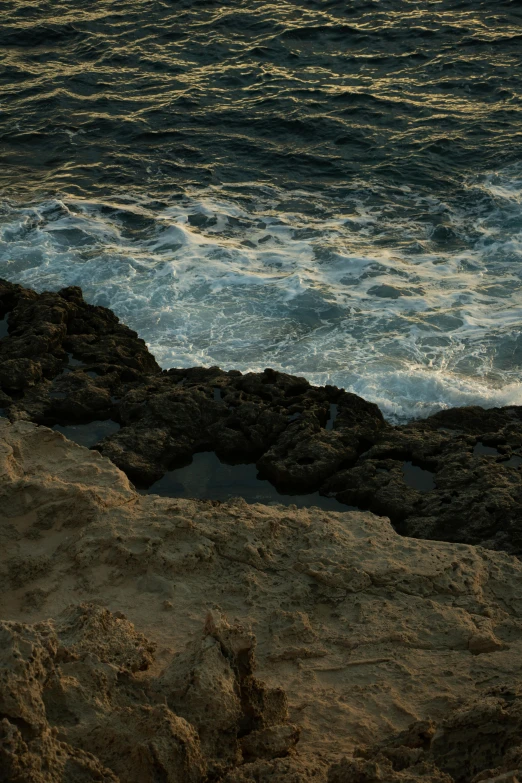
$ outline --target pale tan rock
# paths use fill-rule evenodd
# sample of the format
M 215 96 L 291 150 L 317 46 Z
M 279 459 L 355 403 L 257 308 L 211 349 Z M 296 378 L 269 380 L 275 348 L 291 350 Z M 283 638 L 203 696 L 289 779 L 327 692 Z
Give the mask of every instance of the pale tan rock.
M 142 634 L 136 632 L 132 624 L 120 613 L 113 614 L 103 607 L 87 604 L 72 606 L 62 613 L 60 620 L 60 636 L 61 648 L 58 655 L 64 650 L 69 659 L 77 659 L 87 654 L 93 655 L 117 667 L 134 672 L 148 669 L 152 662 L 155 646 Z
M 36 730 L 46 726 L 46 712 L 42 697 L 42 687 L 53 667 L 53 663 L 59 644 L 53 626 L 48 623 L 41 623 L 29 629 L 20 623 L 0 621 L 0 714 L 10 716 L 15 722 Z
M 29 741 L 25 741 L 20 730 L 5 718 L 0 723 L 0 760 L 1 780 L 6 783 L 121 783 L 112 771 L 103 767 L 97 759 L 90 754 L 59 741 L 51 731 L 44 731 Z
M 175 663 L 203 637 L 208 645 L 184 669 L 199 675 L 192 716 L 178 715 L 190 724 L 198 712 L 198 693 L 207 693 L 214 712 L 220 699 L 225 707 L 218 716 L 223 725 L 238 712 L 229 660 L 249 660 L 249 641 L 255 633 L 259 677 L 267 686 L 249 695 L 263 706 L 280 687 L 286 691 L 290 723 L 300 727 L 299 758 L 324 764 L 346 757 L 359 746 L 391 738 L 415 721 L 432 718 L 439 729 L 447 718 L 474 700 L 488 700 L 492 687 L 522 687 L 522 563 L 509 555 L 466 545 L 402 538 L 384 518 L 361 512 L 329 513 L 313 508 L 249 505 L 239 499 L 225 504 L 137 495 L 121 472 L 106 459 L 69 442 L 55 432 L 23 421 L 13 424 L 0 419 L 0 618 L 37 624 L 62 612 L 69 604 L 93 603 L 114 613 L 119 611 L 158 647 L 149 676 L 168 671 L 172 686 L 166 707 L 177 714 Z M 146 649 L 131 657 L 126 653 L 102 672 L 133 668 L 149 654 Z M 209 748 L 228 735 L 225 728 L 213 733 L 199 724 Z M 233 739 L 223 741 L 224 764 L 239 755 Z M 251 768 L 273 774 L 275 761 L 258 759 Z M 227 636 L 220 615 L 245 631 Z M 71 677 L 81 681 L 83 663 L 70 661 Z M 295 776 L 297 767 L 279 765 L 278 776 Z M 110 652 L 97 647 L 88 654 L 98 658 Z M 273 715 L 278 716 L 282 701 L 274 697 Z M 210 667 L 217 675 L 205 681 Z M 243 763 L 241 775 L 251 774 Z
M 270 760 L 260 760 L 242 765 L 238 768 L 229 772 L 223 779 L 221 783 L 326 783 L 328 765 L 322 760 L 316 758 L 312 759 L 293 756 L 289 758 Z
M 240 759 L 240 751 L 237 739 L 237 726 L 242 714 L 240 695 L 237 678 L 230 660 L 224 655 L 219 641 L 210 635 L 205 635 L 201 640 L 197 640 L 186 652 L 176 656 L 160 678 L 158 685 L 170 708 L 197 728 L 204 752 L 224 768 L 238 763 Z
M 118 707 L 112 710 L 106 721 L 100 719 L 92 724 L 87 735 L 82 737 L 78 732 L 68 732 L 75 745 L 81 743 L 104 762 L 117 776 L 121 783 L 156 783 L 159 779 L 167 783 L 205 783 L 207 766 L 201 750 L 197 732 L 188 722 L 172 713 L 165 705 L 140 705 L 134 706 Z
M 244 737 L 240 743 L 243 756 L 246 760 L 257 759 L 273 759 L 282 756 L 286 756 L 294 749 L 298 742 L 300 733 L 299 728 L 291 724 L 289 725 L 280 725 L 267 728 L 252 732 Z
M 286 756 L 298 741 L 299 729 L 286 723 L 286 701 L 283 693 L 283 709 L 275 710 L 273 705 L 281 704 L 281 692 L 269 690 L 255 678 L 254 638 L 241 627 L 228 624 L 224 618 L 208 618 L 204 631 L 182 656 L 175 656 L 161 676 L 138 677 L 136 672 L 150 666 L 154 648 L 125 618 L 93 605 L 86 604 L 68 608 L 56 621 L 34 625 L 0 621 L 2 675 L 0 679 L 0 780 L 4 783 L 66 783 L 98 781 L 117 783 L 204 783 L 209 779 L 216 780 L 243 763 L 243 750 L 248 759 Z
M 328 777 L 328 783 L 454 783 L 453 778 L 431 765 L 423 763 L 409 769 L 395 768 L 384 756 L 374 760 L 352 759 L 345 759 L 331 768 Z
M 507 645 L 502 642 L 492 634 L 482 633 L 473 634 L 468 641 L 468 648 L 472 653 L 476 655 L 495 652 L 499 650 L 506 649 Z

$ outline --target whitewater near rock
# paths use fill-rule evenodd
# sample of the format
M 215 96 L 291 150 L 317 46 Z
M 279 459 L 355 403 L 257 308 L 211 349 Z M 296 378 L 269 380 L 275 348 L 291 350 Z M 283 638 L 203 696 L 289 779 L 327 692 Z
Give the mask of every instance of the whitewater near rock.
M 216 367 L 161 370 L 142 339 L 106 308 L 88 304 L 77 287 L 39 294 L 0 279 L 0 313 L 6 332 L 0 343 L 0 413 L 12 420 L 28 419 L 45 426 L 82 428 L 95 434 L 91 444 L 112 460 L 139 488 L 148 487 L 172 469 L 189 464 L 200 452 L 211 452 L 226 463 L 249 463 L 280 492 L 312 493 L 318 491 L 329 500 L 386 516 L 400 532 L 416 537 L 476 544 L 517 554 L 522 553 L 522 406 L 487 409 L 476 407 L 454 408 L 403 426 L 391 427 L 375 404 L 333 386 L 314 387 L 304 378 L 266 369 L 261 373 L 226 372 Z
M 209 769 L 234 781 L 267 780 L 359 780 L 363 764 L 374 770 L 390 768 L 389 780 L 415 780 L 420 762 L 437 773 L 433 780 L 468 780 L 487 769 L 500 768 L 518 744 L 520 675 L 518 663 L 522 650 L 522 565 L 516 557 L 472 546 L 399 537 L 385 518 L 362 512 L 327 513 L 315 508 L 250 505 L 239 499 L 224 503 L 137 495 L 125 475 L 104 456 L 72 443 L 58 433 L 26 421 L 0 423 L 0 495 L 2 547 L 0 615 L 6 640 L 4 664 L 2 754 L 21 760 L 29 733 L 20 703 L 39 703 L 39 750 L 55 736 L 68 745 L 70 757 L 92 752 L 106 775 L 88 780 L 127 780 L 100 738 L 109 723 L 124 745 L 143 719 L 152 735 L 158 719 L 166 748 L 181 732 L 198 758 L 200 781 Z M 285 691 L 289 706 L 255 727 L 242 725 L 239 707 L 227 726 L 203 726 L 191 714 L 182 715 L 184 701 L 174 696 L 199 660 L 204 701 L 224 683 L 193 650 L 224 633 L 218 628 L 236 628 L 245 648 L 253 651 L 252 633 L 256 638 L 257 675 L 267 693 Z M 120 694 L 121 676 L 141 684 L 139 717 L 129 718 L 130 693 Z M 115 687 L 102 701 L 94 695 L 95 671 L 103 671 Z M 396 747 L 410 747 L 410 778 L 399 777 Z M 228 758 L 220 760 L 210 738 L 218 733 L 232 737 Z M 30 694 L 24 680 L 36 665 L 39 694 Z M 169 715 L 159 716 L 158 693 L 167 700 Z M 484 732 L 468 728 L 481 722 L 491 727 Z M 28 643 L 35 654 L 22 666 Z M 167 780 L 189 780 L 173 770 Z M 78 739 L 87 724 L 92 739 Z M 166 755 L 165 768 L 179 769 Z M 240 692 L 232 677 L 227 690 Z M 411 723 L 420 728 L 401 736 Z M 255 733 L 270 728 L 268 739 Z M 483 750 L 474 752 L 473 735 Z M 34 780 L 63 780 L 57 775 Z

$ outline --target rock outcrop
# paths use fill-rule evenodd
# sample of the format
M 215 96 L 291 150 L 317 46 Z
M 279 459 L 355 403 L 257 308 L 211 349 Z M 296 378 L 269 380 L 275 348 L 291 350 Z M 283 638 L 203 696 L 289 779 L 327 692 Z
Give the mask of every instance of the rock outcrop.
M 340 502 L 389 517 L 396 529 L 407 536 L 477 544 L 516 554 L 522 553 L 522 407 L 512 406 L 501 409 L 462 408 L 444 411 L 421 421 L 395 427 L 386 422 L 375 405 L 333 386 L 313 387 L 304 379 L 266 369 L 263 373 L 224 372 L 214 367 L 162 371 L 136 333 L 121 324 L 110 310 L 85 304 L 79 288 L 40 294 L 0 280 L 0 319 L 7 317 L 8 335 L 0 340 L 0 408 L 11 421 L 23 418 L 49 426 L 113 420 L 113 431 L 93 445 L 112 460 L 139 487 L 147 487 L 173 467 L 188 464 L 197 451 L 215 451 L 223 461 L 256 463 L 260 473 L 282 491 L 334 495 Z
M 378 783 L 471 783 L 515 780 L 520 773 L 522 614 L 522 565 L 517 557 L 473 546 L 403 538 L 386 520 L 365 512 L 327 513 L 315 508 L 249 505 L 239 499 L 225 504 L 137 495 L 123 473 L 97 451 L 86 450 L 45 427 L 0 419 L 0 767 L 7 783 L 174 781 L 236 783 Z
M 135 672 L 150 668 L 154 646 L 121 615 L 88 603 L 68 608 L 55 622 L 29 624 L 0 621 L 1 659 L 0 692 L 0 772 L 5 783 L 74 783 L 78 782 L 129 783 L 199 783 L 220 779 L 229 771 L 258 758 L 268 760 L 289 755 L 300 736 L 297 727 L 288 724 L 285 692 L 268 689 L 253 676 L 255 641 L 252 634 L 217 617 L 210 617 L 203 632 L 181 656 L 174 657 L 160 677 L 137 678 Z
M 10 419 L 25 418 L 46 425 L 78 423 L 111 418 L 121 425 L 120 430 L 96 446 L 137 484 L 144 487 L 163 475 L 173 464 L 187 464 L 196 451 L 213 450 L 224 460 L 255 462 L 274 484 L 294 490 L 315 491 L 330 474 L 358 455 L 386 425 L 377 406 L 334 387 L 314 388 L 304 379 L 267 370 L 261 374 L 222 371 L 217 368 L 161 371 L 137 334 L 120 323 L 110 310 L 85 304 L 77 287 L 43 295 L 0 280 L 0 319 L 7 316 L 8 336 L 0 340 L 0 404 Z M 325 430 L 332 405 L 338 405 L 342 432 Z
M 522 777 L 522 691 L 519 686 L 514 688 L 494 688 L 486 698 L 472 702 L 453 712 L 439 722 L 425 721 L 412 724 L 406 731 L 371 747 L 360 748 L 349 758 L 345 758 L 330 768 L 327 783 L 379 783 L 384 780 L 388 783 L 517 783 Z

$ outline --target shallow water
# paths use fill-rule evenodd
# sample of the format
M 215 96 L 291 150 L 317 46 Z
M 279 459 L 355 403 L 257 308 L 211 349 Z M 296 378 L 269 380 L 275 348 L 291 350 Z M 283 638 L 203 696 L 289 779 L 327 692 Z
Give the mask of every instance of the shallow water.
M 487 456 L 500 456 L 500 453 L 497 448 L 490 446 L 486 445 L 480 441 L 475 444 L 473 451 L 473 454 L 476 456 L 486 455 Z
M 39 289 L 81 284 L 89 301 L 109 306 L 144 337 L 163 367 L 217 364 L 227 369 L 260 370 L 267 366 L 307 376 L 314 383 L 335 383 L 378 403 L 388 418 L 400 421 L 453 405 L 522 403 L 522 138 L 521 111 L 522 9 L 514 1 L 446 0 L 428 4 L 414 0 L 354 0 L 350 5 L 317 0 L 218 4 L 208 0 L 84 4 L 71 0 L 59 4 L 6 0 L 0 34 L 0 132 L 4 149 L 0 179 L 5 197 L 0 212 L 0 275 Z
M 420 492 L 428 492 L 436 488 L 436 485 L 433 472 L 416 465 L 409 461 L 403 462 L 403 477 L 406 485 Z
M 104 438 L 115 433 L 120 429 L 120 425 L 116 422 L 112 420 L 99 420 L 84 424 L 61 425 L 57 424 L 51 428 L 59 432 L 69 439 L 84 447 L 90 448 Z
M 234 497 L 243 497 L 248 503 L 279 504 L 287 505 L 294 504 L 299 508 L 315 506 L 327 511 L 347 511 L 355 508 L 344 504 L 335 499 L 322 496 L 317 492 L 304 495 L 291 495 L 279 493 L 268 481 L 260 479 L 255 465 L 251 464 L 230 465 L 221 462 L 213 451 L 196 453 L 190 465 L 169 472 L 147 489 L 145 494 L 155 494 L 164 496 L 209 499 L 224 501 Z

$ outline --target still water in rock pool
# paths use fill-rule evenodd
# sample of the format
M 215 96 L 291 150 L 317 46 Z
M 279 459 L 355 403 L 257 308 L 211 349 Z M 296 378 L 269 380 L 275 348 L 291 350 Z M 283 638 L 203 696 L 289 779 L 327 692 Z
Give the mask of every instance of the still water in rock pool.
M 120 429 L 120 425 L 116 422 L 111 420 L 102 420 L 83 424 L 62 425 L 56 424 L 53 429 L 59 432 L 69 439 L 85 447 L 89 448 L 93 446 L 105 437 L 112 435 Z
M 239 464 L 233 465 L 222 463 L 214 452 L 201 452 L 194 455 L 192 462 L 188 465 L 168 472 L 146 490 L 140 490 L 142 494 L 155 494 L 163 496 L 224 500 L 240 496 L 250 503 L 281 504 L 285 505 L 294 504 L 299 507 L 315 506 L 327 511 L 346 511 L 354 508 L 331 498 L 322 496 L 317 492 L 304 495 L 289 495 L 279 493 L 271 483 L 258 477 L 258 472 L 254 464 Z M 106 420 L 77 425 L 56 425 L 52 428 L 82 446 L 90 448 L 104 438 L 120 430 L 120 424 L 111 420 Z
M 168 472 L 148 489 L 146 493 L 168 496 L 211 499 L 224 501 L 232 497 L 240 496 L 250 503 L 279 504 L 287 505 L 294 504 L 298 507 L 316 506 L 324 510 L 333 511 L 346 511 L 354 508 L 341 503 L 335 499 L 322 496 L 317 492 L 305 495 L 293 495 L 281 494 L 268 481 L 258 478 L 258 472 L 254 464 L 244 464 L 230 465 L 221 462 L 214 452 L 202 452 L 194 455 L 192 463 L 184 467 Z

